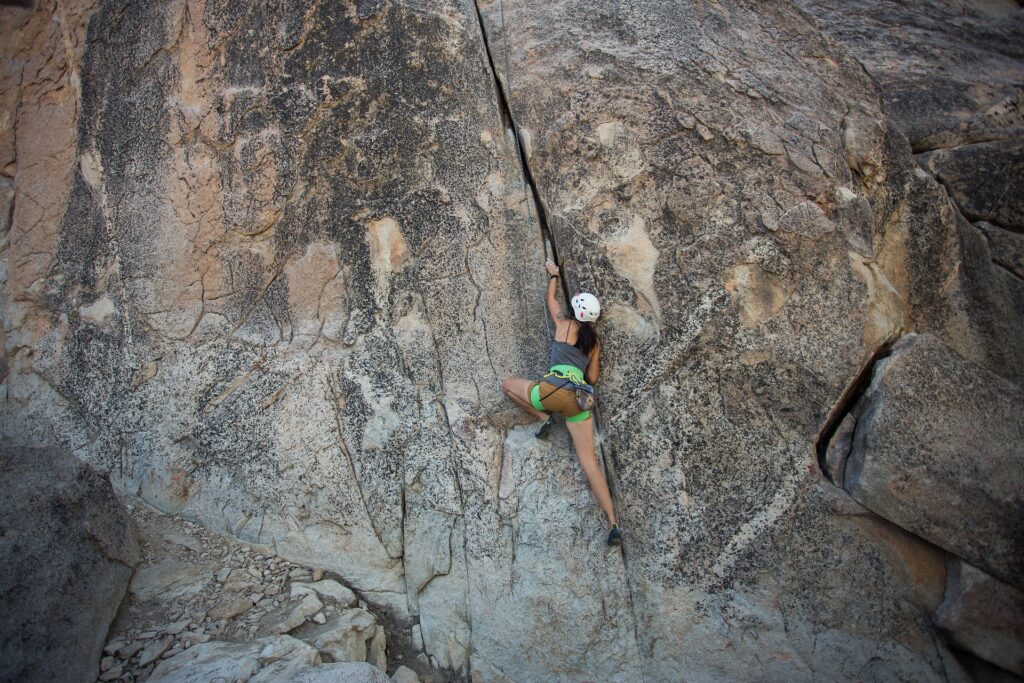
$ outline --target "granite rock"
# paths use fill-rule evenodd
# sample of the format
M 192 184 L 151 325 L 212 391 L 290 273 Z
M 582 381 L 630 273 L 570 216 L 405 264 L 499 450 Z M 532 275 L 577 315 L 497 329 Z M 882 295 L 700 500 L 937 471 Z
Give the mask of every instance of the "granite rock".
M 982 659 L 1019 676 L 1024 676 L 1024 592 L 992 577 L 968 563 L 955 559 L 948 574 L 946 596 L 935 615 L 936 624 L 950 635 L 957 644 Z
M 107 478 L 65 452 L 55 449 L 23 449 L 4 445 L 0 447 L 0 591 L 4 606 L 0 624 L 0 679 L 24 681 L 95 681 L 99 674 L 104 638 L 127 588 L 132 569 L 140 555 L 132 523 Z
M 948 149 L 937 150 L 918 155 L 919 163 L 944 186 L 963 215 L 973 222 L 984 221 L 1019 233 L 1024 230 L 1024 131 L 1020 139 L 1006 141 L 979 143 Z
M 881 4 L 860 1 L 798 0 L 796 4 L 815 20 L 820 29 L 855 58 L 879 85 L 887 116 L 886 125 L 899 133 L 880 137 L 875 151 L 888 149 L 905 158 L 908 142 L 922 164 L 890 164 L 887 183 L 876 186 L 869 196 L 876 213 L 874 242 L 880 266 L 908 305 L 908 329 L 935 333 L 966 358 L 1024 386 L 1024 370 L 1018 360 L 1024 353 L 1024 282 L 1007 268 L 1008 257 L 998 249 L 1001 240 L 987 240 L 967 222 L 990 219 L 1009 229 L 1018 222 L 1024 190 L 1020 183 L 1021 144 L 1024 139 L 1024 49 L 1024 16 L 1016 2 L 915 1 Z M 945 201 L 947 190 L 954 202 Z
M 272 665 L 263 670 L 251 679 L 252 683 L 275 683 L 284 680 L 294 683 L 389 683 L 389 679 L 385 673 L 375 666 L 365 663 L 345 662 L 343 663 L 332 663 L 315 666 Z
M 817 20 L 819 27 L 852 53 L 880 84 L 888 113 L 917 151 L 952 147 L 989 140 L 997 140 L 1024 134 L 1021 84 L 1024 80 L 1024 22 L 1018 3 L 1012 1 L 972 2 L 961 0 L 911 0 L 880 5 L 866 0 L 839 2 L 832 0 L 796 0 L 796 4 Z
M 159 663 L 147 680 L 153 683 L 170 683 L 180 681 L 210 681 L 219 678 L 231 681 L 251 679 L 267 667 L 275 666 L 279 674 L 284 666 L 296 668 L 320 664 L 319 656 L 314 648 L 287 635 L 279 636 L 240 643 L 213 641 L 195 645 L 181 653 Z
M 4 246 L 3 434 L 12 441 L 63 444 L 148 503 L 338 577 L 400 633 L 419 628 L 422 664 L 475 680 L 964 680 L 966 675 L 929 620 L 946 584 L 943 552 L 858 505 L 821 475 L 817 452 L 878 357 L 908 329 L 932 334 L 957 354 L 1007 382 L 1024 385 L 1024 292 L 1000 241 L 970 223 L 913 153 L 1013 137 L 1020 67 L 1014 14 L 1002 24 L 954 2 L 890 3 L 876 13 L 837 2 L 709 3 L 440 0 L 237 4 L 221 0 L 102 1 L 0 9 L 3 28 L 32 28 L 5 46 L 3 106 L 17 124 L 0 134 L 12 221 Z M 604 304 L 599 456 L 612 481 L 625 532 L 625 554 L 604 547 L 604 524 L 561 427 L 542 443 L 498 390 L 502 376 L 537 376 L 546 361 L 543 258 L 556 248 L 569 286 L 596 292 Z M 903 25 L 935 71 L 906 69 L 913 53 L 889 49 L 879 63 L 923 93 L 941 74 L 945 36 L 957 30 L 960 81 L 980 78 L 965 104 L 894 107 L 901 81 L 880 79 L 857 40 L 898 42 Z M 238 567 L 223 581 L 224 590 L 251 596 L 261 579 Z M 307 666 L 298 660 L 273 664 L 275 676 Z M 379 661 L 385 650 L 374 628 L 369 655 Z M 968 168 L 963 197 L 979 195 Z M 313 571 L 295 568 L 290 580 L 310 581 Z
M 356 601 L 356 597 L 351 590 L 335 581 L 330 579 L 323 579 L 310 584 L 299 582 L 293 582 L 291 585 L 291 593 L 292 597 L 300 594 L 312 592 L 323 597 L 328 597 L 336 601 L 340 606 L 345 607 L 352 605 Z
M 854 522 L 835 510 L 837 493 L 818 479 L 818 464 L 807 446 L 836 417 L 870 361 L 909 328 L 931 329 L 998 374 L 1020 381 L 1021 310 L 1013 288 L 986 255 L 984 239 L 959 213 L 937 181 L 919 168 L 907 140 L 885 112 L 884 88 L 807 14 L 786 3 L 689 5 L 686 12 L 668 3 L 481 3 L 490 46 L 571 291 L 595 291 L 605 304 L 604 384 L 599 401 L 606 459 L 612 464 L 629 557 L 627 571 L 641 675 L 652 680 L 736 680 L 965 679 L 965 673 L 925 617 L 941 597 L 943 555 L 924 551 L 928 590 L 907 579 L 884 523 Z M 745 629 L 757 634 L 748 642 L 728 635 Z
M 1020 493 L 1024 486 L 1024 420 L 1019 407 L 1024 404 L 1024 392 L 1019 387 L 966 361 L 931 335 L 909 335 L 896 344 L 890 356 L 876 364 L 871 383 L 851 413 L 856 421 L 841 484 L 854 498 L 879 515 L 1017 587 L 1024 587 L 1024 561 L 1019 550 L 1024 542 L 1024 504 Z
M 365 610 L 356 608 L 342 611 L 331 624 L 315 631 L 308 640 L 323 654 L 328 655 L 334 662 L 362 662 L 367 661 L 368 644 L 375 635 L 376 620 L 374 616 Z

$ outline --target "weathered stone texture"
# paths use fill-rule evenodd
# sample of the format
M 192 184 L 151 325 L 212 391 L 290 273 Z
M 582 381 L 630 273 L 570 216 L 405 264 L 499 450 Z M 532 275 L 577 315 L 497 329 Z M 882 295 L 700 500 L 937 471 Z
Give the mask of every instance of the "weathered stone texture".
M 985 221 L 1016 232 L 1024 231 L 1024 139 L 1002 142 L 979 143 L 946 150 L 938 150 L 919 155 L 919 163 L 943 184 L 964 216 L 973 221 Z
M 961 560 L 954 560 L 948 575 L 945 599 L 936 612 L 936 624 L 950 635 L 957 644 L 979 657 L 1019 676 L 1024 676 L 1024 592 L 998 580 Z
M 849 50 L 880 83 L 887 111 L 917 152 L 1024 135 L 1024 116 L 1021 86 L 1024 81 L 1024 21 L 1019 4 L 1013 0 L 974 2 L 967 0 L 907 0 L 896 3 L 876 3 L 869 0 L 854 0 L 842 3 L 831 0 L 796 0 L 796 4 L 816 19 L 819 27 Z
M 911 599 L 910 584 L 873 525 L 852 525 L 834 510 L 808 448 L 835 402 L 872 354 L 911 327 L 934 329 L 999 373 L 1020 380 L 1020 310 L 1011 291 L 986 285 L 1002 276 L 979 246 L 962 240 L 978 236 L 949 203 L 939 183 L 916 167 L 910 147 L 884 114 L 881 91 L 860 66 L 805 16 L 784 3 L 692 5 L 685 11 L 666 3 L 566 3 L 505 3 L 481 2 L 500 77 L 505 46 L 510 46 L 506 95 L 529 140 L 528 159 L 572 285 L 594 291 L 606 301 L 607 377 L 602 410 L 628 536 L 629 566 L 642 671 L 648 679 L 961 679 L 965 675 L 947 649 L 936 647 L 928 616 L 942 594 L 942 552 L 928 551 L 931 600 Z
M 596 291 L 607 303 L 608 408 L 602 414 L 616 468 L 618 495 L 630 535 L 629 579 L 633 585 L 642 671 L 651 680 L 734 678 L 791 679 L 874 677 L 891 670 L 922 678 L 958 675 L 947 654 L 935 650 L 921 611 L 901 599 L 901 585 L 887 564 L 868 569 L 882 551 L 861 530 L 827 513 L 807 446 L 860 361 L 902 329 L 904 308 L 871 249 L 872 211 L 864 198 L 892 167 L 883 147 L 870 146 L 870 132 L 886 126 L 873 85 L 854 62 L 825 42 L 800 13 L 783 6 L 694 8 L 684 13 L 662 3 L 605 4 L 558 2 L 537 6 L 505 5 L 510 42 L 531 47 L 511 50 L 511 107 L 533 142 L 530 163 L 574 285 Z M 505 45 L 497 2 L 484 10 L 495 50 Z M 824 631 L 828 647 L 807 647 L 811 633 Z M 746 641 L 726 635 L 744 627 L 757 635 Z M 842 584 L 842 590 L 821 590 L 822 576 Z M 868 605 L 850 596 L 878 596 Z
M 874 13 L 826 2 L 714 3 L 420 0 L 356 3 L 106 0 L 0 11 L 20 37 L 4 47 L 3 111 L 15 124 L 0 134 L 0 209 L 13 205 L 13 223 L 0 246 L 4 279 L 3 433 L 13 441 L 62 444 L 107 472 L 120 490 L 297 561 L 330 569 L 419 640 L 436 665 L 478 680 L 965 680 L 966 675 L 930 621 L 946 590 L 946 553 L 911 534 L 918 520 L 881 520 L 822 477 L 814 446 L 849 414 L 858 378 L 905 331 L 925 332 L 1008 387 L 1024 385 L 1024 290 L 1019 275 L 1016 189 L 991 207 L 976 168 L 1015 158 L 995 135 L 1018 135 L 1013 110 L 1022 67 L 1016 48 L 980 49 L 978 35 L 1014 40 L 1017 14 L 949 21 L 982 32 L 962 40 L 961 81 L 988 69 L 992 80 L 955 107 L 894 106 L 893 92 L 926 91 L 936 77 L 886 82 L 878 68 L 898 75 L 912 55 L 891 49 L 879 67 L 863 57 L 863 45 L 896 43 L 904 14 L 916 10 L 913 50 L 938 60 L 943 35 L 927 32 L 964 8 L 957 2 L 894 4 Z M 603 547 L 603 522 L 561 428 L 542 443 L 497 389 L 502 376 L 538 374 L 545 360 L 544 245 L 507 116 L 511 115 L 569 283 L 602 298 L 601 459 L 610 470 L 626 536 L 626 555 Z M 949 139 L 966 151 L 933 152 L 935 180 L 913 157 Z M 837 445 L 824 460 L 835 469 L 851 451 Z M 859 435 L 849 420 L 837 435 Z
M 0 448 L 0 601 L 4 605 L 0 622 L 0 679 L 7 681 L 44 682 L 53 681 L 86 682 L 96 680 L 104 640 L 140 554 L 132 523 L 107 478 L 65 452 L 55 449 L 27 449 L 4 446 Z
M 496 495 L 503 456 L 525 458 L 522 445 L 504 445 L 513 422 L 487 417 L 507 408 L 497 388 L 501 376 L 538 372 L 544 353 L 540 230 L 529 219 L 520 173 L 504 132 L 474 7 L 467 3 L 248 5 L 224 2 L 177 2 L 147 5 L 107 2 L 95 14 L 81 71 L 82 94 L 75 176 L 61 224 L 54 227 L 57 266 L 36 282 L 47 324 L 34 332 L 11 325 L 31 353 L 12 366 L 5 420 L 11 438 L 59 441 L 111 473 L 118 486 L 165 510 L 180 511 L 227 533 L 339 572 L 366 599 L 387 608 L 394 618 L 419 617 L 427 652 L 443 667 L 468 671 L 470 655 L 521 671 L 585 671 L 604 679 L 635 670 L 636 657 L 618 661 L 586 649 L 591 642 L 614 643 L 632 631 L 615 558 L 597 554 L 603 541 L 586 484 L 568 462 L 536 533 L 553 534 L 544 520 L 560 519 L 571 529 L 589 530 L 570 546 L 526 550 L 510 525 Z M 544 624 L 551 603 L 574 604 L 583 614 L 616 614 L 565 640 L 565 660 L 517 656 L 500 635 L 502 624 Z M 560 567 L 561 582 L 532 567 L 522 581 L 513 565 L 529 551 L 538 567 Z M 475 642 L 470 623 L 485 623 L 502 591 L 500 621 Z M 531 476 L 544 483 L 553 473 L 538 460 Z M 527 649 L 535 633 L 517 635 Z
M 930 335 L 908 335 L 895 346 L 891 355 L 875 366 L 872 383 L 851 413 L 856 421 L 842 477 L 842 484 L 857 500 L 881 516 L 1017 586 L 1024 586 L 1024 496 L 1024 420 L 1020 409 L 1024 402 L 1024 393 L 1015 385 L 971 364 Z
M 876 215 L 875 245 L 880 266 L 908 304 L 910 329 L 936 333 L 966 358 L 1024 386 L 1024 333 L 1024 282 L 1005 266 L 1012 257 L 1001 249 L 1003 240 L 987 240 L 967 222 L 984 220 L 1018 232 L 1024 189 L 1020 182 L 1021 145 L 1024 140 L 1024 16 L 1018 3 L 999 0 L 981 3 L 958 0 L 887 3 L 796 0 L 821 29 L 858 59 L 880 86 L 889 125 L 903 135 L 887 136 L 884 144 L 904 158 L 888 172 L 889 182 L 876 186 L 870 196 Z M 908 141 L 925 171 L 905 162 Z

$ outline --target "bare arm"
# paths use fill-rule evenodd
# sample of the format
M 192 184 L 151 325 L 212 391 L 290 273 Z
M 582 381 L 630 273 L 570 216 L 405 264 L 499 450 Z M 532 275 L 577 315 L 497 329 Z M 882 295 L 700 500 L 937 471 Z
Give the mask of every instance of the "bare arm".
M 548 284 L 546 298 L 548 309 L 552 318 L 557 324 L 562 318 L 562 311 L 556 295 L 558 287 L 558 277 L 551 277 Z
M 590 353 L 590 359 L 585 372 L 586 379 L 589 384 L 594 385 L 599 381 L 600 372 L 599 368 L 600 344 L 599 340 Z
M 559 267 L 549 260 L 545 262 L 545 267 L 550 276 L 555 276 L 549 278 L 546 296 L 546 300 L 549 312 L 553 320 L 557 324 L 562 318 L 562 314 L 561 307 L 557 299 Z

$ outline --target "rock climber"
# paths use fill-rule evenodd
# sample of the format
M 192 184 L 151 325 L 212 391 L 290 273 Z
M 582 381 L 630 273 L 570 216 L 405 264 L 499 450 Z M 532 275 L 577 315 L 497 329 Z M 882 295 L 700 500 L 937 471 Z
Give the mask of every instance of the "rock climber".
M 555 412 L 564 417 L 580 463 L 598 503 L 607 516 L 610 527 L 607 544 L 621 545 L 621 535 L 606 479 L 596 460 L 594 444 L 594 428 L 590 410 L 581 407 L 588 396 L 593 397 L 593 386 L 599 379 L 600 343 L 593 324 L 600 315 L 600 306 L 596 297 L 589 293 L 580 293 L 572 298 L 574 318 L 564 315 L 556 297 L 559 267 L 549 259 L 545 263 L 549 278 L 546 296 L 548 311 L 555 324 L 555 336 L 551 348 L 551 366 L 547 374 L 539 381 L 516 377 L 505 378 L 501 384 L 502 391 L 520 407 L 544 421 L 535 435 L 542 439 L 552 427 Z

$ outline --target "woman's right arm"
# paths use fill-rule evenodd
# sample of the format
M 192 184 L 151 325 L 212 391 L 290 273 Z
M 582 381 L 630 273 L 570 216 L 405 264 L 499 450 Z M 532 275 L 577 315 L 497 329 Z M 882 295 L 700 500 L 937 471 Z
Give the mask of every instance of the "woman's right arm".
M 545 261 L 545 267 L 550 276 L 547 289 L 546 299 L 549 312 L 553 320 L 556 324 L 561 320 L 562 316 L 561 307 L 557 299 L 557 295 L 559 272 L 559 268 L 550 260 Z

